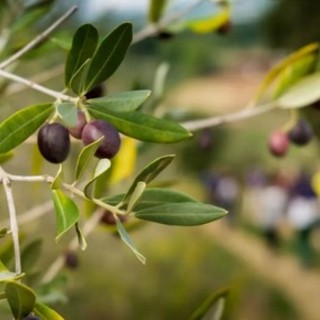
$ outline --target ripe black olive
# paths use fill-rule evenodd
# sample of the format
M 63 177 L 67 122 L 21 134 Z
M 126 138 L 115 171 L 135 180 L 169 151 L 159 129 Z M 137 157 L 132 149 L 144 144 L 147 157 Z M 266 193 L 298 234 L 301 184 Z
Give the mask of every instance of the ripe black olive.
M 105 210 L 104 213 L 101 218 L 100 221 L 101 224 L 110 225 L 114 225 L 116 224 L 116 220 L 114 216 L 111 211 Z M 118 215 L 118 217 L 121 222 L 125 222 L 127 218 L 127 216 L 122 215 Z
M 83 129 L 82 134 L 82 140 L 85 145 L 87 145 L 97 140 L 101 137 L 104 137 L 99 146 L 95 154 L 96 158 L 106 158 L 110 159 L 116 155 L 119 150 L 121 142 L 120 136 L 118 132 L 112 125 L 108 123 L 103 120 L 93 120 L 86 124 Z
M 86 99 L 92 99 L 102 97 L 104 94 L 104 89 L 102 85 L 100 85 L 102 84 L 98 85 L 85 94 Z
M 75 269 L 77 268 L 79 264 L 79 260 L 78 257 L 75 252 L 71 251 L 67 251 L 69 252 L 66 252 L 64 257 L 65 259 L 65 266 L 70 269 Z
M 75 138 L 77 139 L 81 139 L 82 133 L 82 131 L 86 123 L 86 121 L 85 116 L 83 112 L 79 110 L 77 114 L 77 125 L 74 127 L 72 127 L 68 128 L 69 133 Z
M 40 152 L 44 158 L 50 162 L 55 163 L 60 163 L 64 161 L 68 156 L 70 149 L 70 139 L 68 130 L 64 126 L 59 123 L 53 123 L 51 124 L 46 124 L 39 130 L 38 135 L 38 147 Z
M 300 119 L 293 128 L 289 131 L 288 136 L 291 142 L 292 142 L 297 145 L 302 146 L 308 144 L 311 139 L 312 139 L 313 135 L 313 131 L 311 126 L 308 121 L 304 120 L 305 119 Z

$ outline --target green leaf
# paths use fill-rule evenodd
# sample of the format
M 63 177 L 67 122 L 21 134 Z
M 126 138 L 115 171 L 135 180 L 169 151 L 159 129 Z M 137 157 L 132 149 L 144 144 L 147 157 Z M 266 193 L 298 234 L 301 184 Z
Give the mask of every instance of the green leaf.
M 31 313 L 35 305 L 36 299 L 35 293 L 28 287 L 22 284 L 17 282 L 10 281 L 6 283 L 5 288 L 6 297 L 11 309 L 13 315 L 16 320 L 21 320 L 25 317 Z
M 229 292 L 229 290 L 225 289 L 223 289 L 216 292 L 215 292 L 208 297 L 191 316 L 188 320 L 203 320 L 205 319 L 220 320 L 222 317 L 225 305 L 225 301 Z
M 117 112 L 128 112 L 133 111 L 139 108 L 142 103 L 150 96 L 151 92 L 150 90 L 136 90 L 134 91 L 122 92 L 106 96 L 106 97 L 92 99 L 86 100 L 87 104 L 95 106 L 106 111 Z
M 101 159 L 98 163 L 95 169 L 95 171 L 93 177 L 84 188 L 84 192 L 87 198 L 92 199 L 94 196 L 94 192 L 95 184 L 96 180 L 108 170 L 111 166 L 111 161 L 108 159 Z
M 54 108 L 52 104 L 38 104 L 40 105 L 35 105 L 24 108 L 18 111 L 7 118 L 0 123 L 0 154 L 5 153 L 11 150 L 16 147 L 23 142 L 37 130 L 46 120 L 50 115 Z
M 299 108 L 307 106 L 319 100 L 320 98 L 320 71 L 311 75 L 307 76 L 299 81 L 291 87 L 277 100 L 277 104 L 282 108 L 287 108 L 285 109 L 294 108 Z
M 103 138 L 104 137 L 100 137 L 100 138 L 88 145 L 83 148 L 78 157 L 75 170 L 75 177 L 76 181 L 80 179 L 82 177 L 86 170 L 90 161 L 94 155 L 100 144 Z
M 159 21 L 161 18 L 163 14 L 165 7 L 167 3 L 167 0 L 150 0 L 149 3 L 149 7 L 148 14 L 149 20 L 151 23 L 155 23 Z
M 127 203 L 136 188 L 138 183 L 140 182 L 144 182 L 147 184 L 157 177 L 173 160 L 175 156 L 176 155 L 166 155 L 156 159 L 150 163 L 144 168 L 139 173 L 134 180 L 132 184 L 124 197 L 122 201 L 125 205 Z
M 257 91 L 253 100 L 253 104 L 260 100 L 270 86 L 284 69 L 291 65 L 303 57 L 310 54 L 311 53 L 315 54 L 319 49 L 319 43 L 313 43 L 305 46 L 294 52 L 281 61 L 277 64 L 267 73 Z
M 191 137 L 192 134 L 182 126 L 174 122 L 168 120 L 157 118 L 147 114 L 142 113 L 138 111 L 126 112 L 113 112 L 105 110 L 94 105 L 89 105 L 88 108 L 89 113 L 94 117 L 98 119 L 102 119 L 110 123 L 121 132 L 126 135 L 133 138 L 144 141 L 163 143 L 174 143 Z
M 90 24 L 84 24 L 77 30 L 73 38 L 72 46 L 67 57 L 65 68 L 65 84 L 68 88 L 70 86 L 70 82 L 72 78 L 83 64 L 90 58 L 92 57 L 96 49 L 98 42 L 98 36 L 99 38 L 98 32 L 96 28 Z
M 87 75 L 86 86 L 85 85 L 86 91 L 89 91 L 97 85 L 109 78 L 117 69 L 123 60 L 132 40 L 132 25 L 129 23 L 123 23 L 116 28 L 110 33 L 106 36 L 97 49 L 92 59 L 89 70 Z
M 65 319 L 61 316 L 55 311 L 44 304 L 38 302 L 35 304 L 34 311 L 35 315 L 42 318 L 40 319 L 42 320 L 63 320 Z
M 51 189 L 54 190 L 59 189 L 61 186 L 63 182 L 62 173 L 63 175 L 63 169 L 61 164 L 59 164 L 59 168 L 57 173 L 52 183 L 51 184 Z
M 68 197 L 60 190 L 52 190 L 53 201 L 56 214 L 56 219 L 57 227 L 56 236 L 55 240 L 57 241 L 71 228 L 78 222 L 79 218 L 79 212 L 77 207 L 75 203 L 72 199 Z
M 79 242 L 80 249 L 84 251 L 87 247 L 87 243 L 85 238 L 83 234 L 81 229 L 80 228 L 78 223 L 75 224 L 76 233 L 78 240 L 78 244 Z
M 23 249 L 21 256 L 22 270 L 26 271 L 31 269 L 37 261 L 40 255 L 42 246 L 42 239 L 36 239 L 31 242 L 25 247 Z
M 87 59 L 84 63 L 74 75 L 70 81 L 70 86 L 73 92 L 78 95 L 80 96 L 84 94 L 85 90 L 85 83 L 87 75 L 90 65 L 91 59 Z
M 314 70 L 316 62 L 316 56 L 312 53 L 301 58 L 285 68 L 279 75 L 276 82 L 276 86 L 273 94 L 273 98 L 277 98 L 281 96 L 285 91 L 298 81 L 304 76 L 311 73 Z
M 128 204 L 127 208 L 128 212 L 131 212 L 136 205 L 145 190 L 146 186 L 146 183 L 141 181 L 139 181 L 136 186 L 136 187 L 132 193 L 128 202 Z
M 2 261 L 0 261 L 0 282 L 3 282 L 12 280 L 16 280 L 24 276 L 24 274 L 20 274 L 14 273 L 9 271 L 5 265 L 4 265 Z
M 116 223 L 117 229 L 121 239 L 132 251 L 140 261 L 145 265 L 146 259 L 138 250 L 136 246 L 132 240 L 122 224 L 118 218 L 116 221 Z
M 221 208 L 211 205 L 198 202 L 186 202 L 184 203 L 169 203 L 151 207 L 136 211 L 135 214 L 136 218 L 155 222 L 163 224 L 171 225 L 190 226 L 201 225 L 221 218 L 227 214 L 227 211 Z
M 75 127 L 77 124 L 77 114 L 78 108 L 72 103 L 66 102 L 65 102 L 58 104 L 56 107 L 57 112 L 64 124 L 68 127 Z

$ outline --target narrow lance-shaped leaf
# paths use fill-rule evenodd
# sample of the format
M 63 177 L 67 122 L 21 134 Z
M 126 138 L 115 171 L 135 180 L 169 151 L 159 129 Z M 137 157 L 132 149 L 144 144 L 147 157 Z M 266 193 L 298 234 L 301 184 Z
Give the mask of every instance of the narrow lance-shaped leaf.
M 56 237 L 56 242 L 71 228 L 78 222 L 79 218 L 79 212 L 77 206 L 73 200 L 68 197 L 60 190 L 52 190 L 53 199 L 56 215 L 56 222 L 57 226 Z
M 78 223 L 76 223 L 75 226 L 76 233 L 78 240 L 79 245 L 81 250 L 85 250 L 87 248 L 87 244 L 86 240 Z
M 132 40 L 132 25 L 129 23 L 123 23 L 116 28 L 109 34 L 106 37 L 101 43 L 98 48 L 93 57 L 88 72 L 87 76 L 85 89 L 88 91 L 107 79 L 115 72 L 123 60 Z
M 206 319 L 219 320 L 222 318 L 223 313 L 226 299 L 229 293 L 229 290 L 225 289 L 218 290 L 220 291 L 215 292 L 208 297 L 193 313 L 188 320 L 202 320 Z
M 50 308 L 46 305 L 38 302 L 37 301 L 34 308 L 34 312 L 36 316 L 41 317 L 41 320 L 64 320 L 64 318 L 57 313 L 57 312 Z
M 303 57 L 311 53 L 316 53 L 319 49 L 319 43 L 313 43 L 308 45 L 307 45 L 294 52 L 281 61 L 276 65 L 267 73 L 257 91 L 257 92 L 254 97 L 252 102 L 253 106 L 257 101 L 259 101 L 261 98 L 269 88 L 269 87 L 278 76 L 282 70 Z
M 139 108 L 142 103 L 150 96 L 151 92 L 150 90 L 136 90 L 134 91 L 122 92 L 114 94 L 111 94 L 105 97 L 101 98 L 90 99 L 86 101 L 88 105 L 93 105 L 100 108 L 105 110 L 107 113 L 108 111 L 115 112 L 128 112 L 133 111 Z
M 84 192 L 86 196 L 86 197 L 90 198 L 90 199 L 94 197 L 94 193 L 95 183 L 98 178 L 102 175 L 109 169 L 111 165 L 111 161 L 108 159 L 101 159 L 98 163 L 95 169 L 95 171 L 93 177 L 89 182 L 84 188 Z
M 78 70 L 88 59 L 92 57 L 96 49 L 98 41 L 98 32 L 95 27 L 89 24 L 85 24 L 80 27 L 76 32 L 73 38 L 72 46 L 67 57 L 65 68 L 65 85 L 68 87 L 73 76 Z
M 159 175 L 159 173 L 163 171 L 172 161 L 174 159 L 175 155 L 166 155 L 156 159 L 150 163 L 144 168 L 140 171 L 140 172 L 136 177 L 133 182 L 126 194 L 122 200 L 123 204 L 126 204 L 134 191 L 136 188 L 138 183 L 140 182 L 144 182 L 147 184 L 150 182 Z
M 59 165 L 59 168 L 57 173 L 55 177 L 54 178 L 53 182 L 51 184 L 51 188 L 52 190 L 59 189 L 61 186 L 63 182 L 63 176 L 62 178 L 63 172 L 63 168 L 61 162 Z
M 188 195 L 178 191 L 172 190 L 165 188 L 147 188 L 143 193 L 137 204 L 135 206 L 135 212 L 140 210 L 157 206 L 168 203 L 172 203 L 199 202 Z M 116 205 L 124 198 L 124 194 L 120 194 L 103 200 L 105 202 L 112 205 Z
M 88 145 L 83 148 L 78 157 L 75 170 L 75 177 L 76 181 L 80 179 L 83 175 L 88 166 L 89 163 L 99 146 L 103 138 L 103 136 L 95 141 Z
M 90 65 L 91 59 L 87 59 L 84 63 L 78 70 L 71 79 L 70 82 L 70 86 L 73 92 L 77 94 L 77 95 L 81 95 L 84 94 L 85 90 L 85 83 L 87 75 Z
M 146 183 L 141 181 L 139 181 L 136 186 L 135 190 L 132 193 L 128 202 L 128 204 L 127 208 L 128 212 L 131 212 L 136 205 L 145 190 L 146 186 Z
M 311 75 L 307 76 L 299 81 L 294 85 L 287 90 L 277 101 L 278 105 L 283 108 L 298 108 L 302 107 L 307 106 L 319 100 L 320 98 L 320 71 Z
M 24 108 L 16 112 L 9 117 L 4 120 L 0 123 L 0 153 L 5 153 L 11 150 L 16 147 L 23 142 L 35 132 L 46 120 L 50 115 L 54 108 L 52 104 L 38 104 L 40 105 L 35 105 Z
M 136 246 L 123 226 L 119 219 L 116 219 L 116 223 L 117 229 L 121 239 L 133 252 L 140 261 L 144 264 L 145 264 L 146 260 L 146 258 L 140 253 L 136 247 Z
M 94 117 L 98 119 L 102 119 L 110 123 L 121 132 L 126 135 L 133 138 L 144 141 L 163 143 L 174 143 L 191 137 L 192 135 L 190 132 L 180 125 L 172 121 L 158 118 L 152 116 L 138 111 L 126 112 L 113 112 L 105 110 L 94 105 L 89 105 L 88 108 L 89 113 Z
M 25 275 L 23 274 L 19 274 L 12 272 L 10 272 L 4 264 L 0 260 L 0 282 L 3 282 L 11 280 L 16 280 Z
M 163 14 L 165 7 L 167 3 L 167 0 L 150 0 L 149 3 L 148 17 L 150 22 L 155 23 L 159 21 Z
M 21 320 L 25 317 L 31 313 L 35 305 L 36 299 L 35 293 L 28 287 L 20 283 L 12 281 L 8 281 L 5 286 L 5 293 L 13 315 L 16 320 Z
M 144 209 L 136 211 L 135 214 L 136 218 L 155 222 L 169 225 L 192 226 L 199 225 L 207 223 L 221 218 L 227 214 L 227 211 L 221 208 L 211 205 L 198 202 L 188 202 L 184 203 L 169 203 L 151 207 Z

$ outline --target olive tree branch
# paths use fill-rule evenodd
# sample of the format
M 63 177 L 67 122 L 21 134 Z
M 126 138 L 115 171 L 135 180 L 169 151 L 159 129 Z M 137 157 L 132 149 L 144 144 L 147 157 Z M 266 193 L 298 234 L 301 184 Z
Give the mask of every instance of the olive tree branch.
M 23 84 L 28 87 L 35 90 L 55 98 L 59 100 L 66 101 L 73 103 L 77 103 L 78 99 L 77 97 L 72 97 L 54 90 L 50 89 L 32 81 L 24 78 L 15 74 L 9 72 L 2 69 L 0 69 L 0 76 L 7 79 Z
M 15 272 L 18 274 L 22 273 L 21 272 L 21 257 L 20 252 L 19 233 L 16 210 L 15 205 L 10 179 L 7 174 L 2 168 L 0 165 L 0 181 L 3 185 L 7 201 L 8 208 L 10 221 L 10 228 L 12 235 L 14 251 L 15 268 Z
M 197 131 L 202 129 L 211 127 L 216 126 L 221 124 L 230 123 L 257 116 L 268 112 L 273 110 L 277 108 L 278 106 L 276 102 L 270 102 L 263 105 L 258 106 L 258 105 L 254 108 L 245 108 L 241 110 L 236 112 L 208 118 L 189 121 L 181 123 L 182 126 L 188 130 L 193 131 Z
M 71 6 L 69 10 L 45 30 L 32 40 L 26 45 L 21 49 L 7 59 L 0 63 L 0 69 L 4 69 L 5 68 L 17 60 L 22 56 L 44 40 L 45 39 L 56 29 L 65 21 L 77 10 L 77 6 Z

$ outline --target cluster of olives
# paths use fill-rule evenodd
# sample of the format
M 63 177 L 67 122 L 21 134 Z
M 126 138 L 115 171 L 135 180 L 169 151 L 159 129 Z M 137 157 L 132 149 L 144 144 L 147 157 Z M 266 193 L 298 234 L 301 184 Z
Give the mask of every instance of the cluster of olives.
M 268 145 L 269 151 L 275 156 L 280 157 L 284 156 L 287 152 L 289 148 L 290 142 L 298 146 L 303 146 L 309 143 L 313 136 L 313 131 L 311 126 L 307 120 L 303 119 L 299 119 L 296 124 L 292 129 L 287 132 L 277 130 L 272 133 L 269 138 Z
M 103 120 L 92 120 L 87 123 L 84 115 L 82 111 L 78 111 L 77 125 L 71 128 L 67 128 L 63 125 L 59 123 L 54 123 L 46 124 L 38 131 L 38 148 L 43 157 L 50 162 L 55 163 L 61 163 L 67 159 L 70 149 L 70 135 L 77 139 L 82 139 L 84 145 L 88 145 L 103 136 L 103 138 L 95 154 L 96 158 L 106 158 L 110 159 L 116 155 L 119 150 L 121 142 L 120 136 L 117 130 L 110 124 Z

